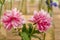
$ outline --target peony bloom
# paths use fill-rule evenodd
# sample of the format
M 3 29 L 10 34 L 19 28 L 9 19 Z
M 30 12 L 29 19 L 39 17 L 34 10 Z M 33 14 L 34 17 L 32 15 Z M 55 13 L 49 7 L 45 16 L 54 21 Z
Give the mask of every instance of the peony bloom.
M 7 10 L 4 14 L 2 18 L 2 23 L 3 23 L 5 28 L 9 30 L 13 27 L 14 28 L 15 28 L 20 25 L 21 26 L 23 24 L 24 20 L 21 14 L 22 13 L 18 13 L 20 12 L 15 8 L 11 10 Z
M 36 11 L 34 11 L 34 16 L 31 16 L 33 17 L 29 20 L 32 22 L 37 25 L 37 29 L 41 32 L 44 32 L 45 31 L 50 27 L 51 23 L 51 18 L 49 14 L 50 13 L 48 13 L 43 10 L 42 10 L 38 12 Z

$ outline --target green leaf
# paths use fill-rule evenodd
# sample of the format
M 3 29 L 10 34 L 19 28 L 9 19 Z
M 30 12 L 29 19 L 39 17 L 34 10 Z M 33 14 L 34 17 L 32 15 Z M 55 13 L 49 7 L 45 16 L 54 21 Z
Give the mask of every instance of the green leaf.
M 41 40 L 41 38 L 35 35 L 32 35 L 32 37 L 37 38 L 40 40 Z
M 28 25 L 29 27 L 28 31 L 29 29 L 29 33 L 31 33 L 33 29 L 33 25 L 29 23 Z
M 20 32 L 22 39 L 23 40 L 29 40 L 28 34 L 24 32 L 22 32 L 21 34 Z
M 23 24 L 22 32 L 27 32 L 28 31 L 26 27 L 26 24 Z
M 28 29 L 28 36 L 31 38 L 32 33 L 33 29 L 33 25 L 29 23 L 28 24 L 29 28 Z

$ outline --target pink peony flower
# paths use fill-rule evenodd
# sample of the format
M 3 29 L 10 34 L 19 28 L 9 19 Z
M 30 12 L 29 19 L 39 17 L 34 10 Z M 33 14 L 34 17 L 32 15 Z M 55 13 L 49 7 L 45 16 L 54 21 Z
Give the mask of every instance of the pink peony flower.
M 18 13 L 20 12 L 15 8 L 11 10 L 7 10 L 4 14 L 2 18 L 2 22 L 3 22 L 5 28 L 9 30 L 13 27 L 15 28 L 19 26 L 20 25 L 21 26 L 23 24 L 24 20 L 21 14 L 22 13 Z
M 33 23 L 37 25 L 37 29 L 41 32 L 43 32 L 47 30 L 49 28 L 50 28 L 51 23 L 52 19 L 49 14 L 50 13 L 48 13 L 43 10 L 42 10 L 38 12 L 36 11 L 34 11 L 34 16 L 31 16 L 33 17 L 29 20 L 32 22 L 35 22 Z

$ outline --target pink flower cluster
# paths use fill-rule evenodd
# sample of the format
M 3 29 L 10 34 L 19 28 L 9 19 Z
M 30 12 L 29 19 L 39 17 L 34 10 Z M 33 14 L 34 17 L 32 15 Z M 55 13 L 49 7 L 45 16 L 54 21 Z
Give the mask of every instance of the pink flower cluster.
M 2 18 L 2 22 L 3 22 L 5 28 L 9 30 L 13 27 L 15 28 L 19 26 L 20 25 L 21 26 L 23 24 L 24 20 L 21 14 L 21 11 L 19 14 L 19 11 L 15 8 L 11 10 L 7 10 L 4 14 Z
M 32 22 L 37 25 L 37 29 L 41 32 L 43 32 L 47 30 L 49 28 L 50 28 L 51 23 L 52 19 L 49 14 L 50 13 L 48 13 L 43 10 L 42 10 L 38 12 L 36 11 L 34 11 L 34 16 L 31 16 L 33 17 L 29 20 Z
M 13 26 L 14 28 L 18 27 L 18 26 L 23 24 L 24 23 L 24 19 L 21 14 L 21 11 L 19 14 L 19 11 L 15 8 L 16 9 L 8 10 L 4 13 L 4 14 L 2 18 L 2 22 L 3 22 L 5 28 L 7 29 L 11 29 Z M 41 32 L 43 32 L 47 30 L 49 27 L 50 29 L 51 21 L 52 23 L 52 19 L 49 14 L 50 13 L 48 13 L 43 10 L 42 10 L 38 12 L 36 11 L 34 11 L 34 15 L 30 20 L 30 22 L 32 22 L 37 25 L 37 29 Z

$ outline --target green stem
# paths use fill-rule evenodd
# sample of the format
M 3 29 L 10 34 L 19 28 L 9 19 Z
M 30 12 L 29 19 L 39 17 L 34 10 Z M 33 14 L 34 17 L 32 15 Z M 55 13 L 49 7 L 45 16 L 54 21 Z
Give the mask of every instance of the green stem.
M 31 36 L 30 35 L 29 40 L 31 40 Z
M 53 6 L 48 6 L 48 11 L 52 17 L 52 14 L 51 14 L 53 11 L 52 7 Z M 51 39 L 54 40 L 55 40 L 55 36 L 54 33 L 52 33 L 53 38 Z M 52 32 L 55 32 L 54 31 L 55 25 L 53 21 L 52 24 L 54 26 Z M 48 1 L 49 5 L 50 5 L 50 1 Z
M 48 8 L 48 13 L 49 11 L 49 6 Z
M 41 38 L 35 35 L 32 35 L 32 37 L 37 38 L 40 40 L 41 40 Z
M 44 40 L 45 40 L 46 34 L 47 33 L 42 33 L 44 34 L 43 39 Z
M 0 20 L 1 18 L 2 10 L 2 6 L 0 6 Z M 0 24 L 0 29 L 1 27 L 1 22 Z
M 2 9 L 2 4 L 0 7 L 0 17 L 1 19 Z
M 2 9 L 3 5 L 5 1 L 6 0 L 2 0 L 4 1 L 2 3 L 1 0 L 0 1 L 0 18 L 1 20 Z M 1 27 L 1 22 L 0 24 L 0 29 Z

